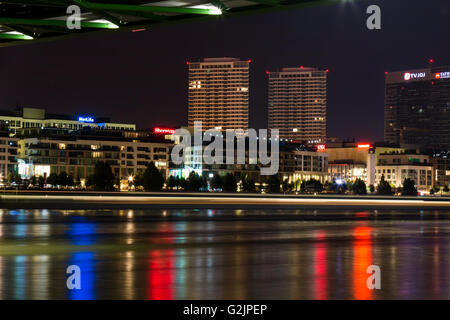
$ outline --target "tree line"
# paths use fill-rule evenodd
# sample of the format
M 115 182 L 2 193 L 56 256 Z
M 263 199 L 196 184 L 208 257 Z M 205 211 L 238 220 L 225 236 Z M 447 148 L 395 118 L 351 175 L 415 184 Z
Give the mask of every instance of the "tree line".
M 146 191 L 161 191 L 165 184 L 166 190 L 201 191 L 211 190 L 215 191 L 236 192 L 239 185 L 239 192 L 258 192 L 262 191 L 272 193 L 320 193 L 324 192 L 340 194 L 349 193 L 357 195 L 363 195 L 369 193 L 380 195 L 392 195 L 396 192 L 406 196 L 417 196 L 417 191 L 414 180 L 405 179 L 401 188 L 395 190 L 382 176 L 376 188 L 371 184 L 368 188 L 362 178 L 354 181 L 328 181 L 323 184 L 318 180 L 313 179 L 290 182 L 288 180 L 280 181 L 277 175 L 268 176 L 262 181 L 255 181 L 246 173 L 239 183 L 233 174 L 229 173 L 223 176 L 215 174 L 209 180 L 204 176 L 192 171 L 187 178 L 170 176 L 166 181 L 163 173 L 157 169 L 152 161 L 144 171 L 139 171 L 129 183 L 135 186 L 139 186 Z M 115 190 L 115 185 L 120 184 L 119 178 L 115 176 L 109 164 L 100 160 L 95 165 L 93 174 L 87 177 L 84 186 L 96 190 Z M 81 185 L 80 179 L 75 179 L 72 175 L 62 172 L 58 174 L 52 173 L 46 178 L 33 176 L 30 180 L 31 185 L 42 188 L 46 185 L 51 185 L 55 187 L 72 187 Z M 18 173 L 9 173 L 8 182 L 21 183 L 21 178 Z M 449 192 L 448 187 L 444 187 L 442 192 Z M 430 193 L 434 194 L 435 188 L 431 188 Z

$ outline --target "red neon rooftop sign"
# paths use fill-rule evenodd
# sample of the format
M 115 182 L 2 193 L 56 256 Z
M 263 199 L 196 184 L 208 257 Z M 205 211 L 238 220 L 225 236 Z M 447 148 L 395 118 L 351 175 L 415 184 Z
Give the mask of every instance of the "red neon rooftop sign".
M 173 134 L 175 133 L 175 129 L 166 128 L 162 128 L 156 127 L 154 129 L 154 133 L 161 134 Z
M 316 148 L 318 152 L 321 152 L 326 150 L 326 145 L 324 144 L 320 144 L 316 145 Z
M 372 146 L 368 143 L 361 143 L 357 145 L 357 148 L 360 149 L 368 149 Z

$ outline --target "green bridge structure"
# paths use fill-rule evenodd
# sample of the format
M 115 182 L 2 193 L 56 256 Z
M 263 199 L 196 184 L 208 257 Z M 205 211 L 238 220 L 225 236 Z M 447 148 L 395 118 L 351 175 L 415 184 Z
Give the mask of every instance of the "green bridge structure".
M 213 19 L 225 19 L 229 17 L 256 13 L 307 7 L 356 1 L 357 0 L 214 0 L 210 1 L 200 0 L 165 0 L 159 1 L 117 0 L 0 0 L 0 47 L 8 46 L 39 41 L 45 41 L 87 34 L 95 32 L 142 31 L 169 24 L 191 21 Z M 68 20 L 73 24 L 75 20 L 74 12 L 79 13 L 76 17 L 79 28 L 68 27 Z

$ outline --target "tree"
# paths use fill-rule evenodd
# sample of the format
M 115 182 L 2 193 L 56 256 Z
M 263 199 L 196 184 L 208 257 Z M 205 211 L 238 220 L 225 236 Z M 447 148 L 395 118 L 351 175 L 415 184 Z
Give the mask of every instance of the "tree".
M 38 185 L 37 184 L 37 180 L 36 176 L 33 175 L 30 180 L 30 184 L 34 186 Z
M 57 185 L 63 186 L 67 186 L 69 181 L 69 177 L 66 172 L 61 172 L 57 177 Z
M 363 195 L 367 194 L 367 189 L 366 185 L 364 181 L 360 179 L 356 179 L 356 180 L 353 185 L 352 188 L 353 193 L 357 195 Z
M 175 188 L 176 186 L 176 181 L 175 177 L 171 175 L 171 177 L 170 175 L 167 181 L 167 187 L 171 190 Z
M 225 176 L 223 184 L 223 187 L 224 191 L 231 192 L 236 192 L 237 188 L 237 183 L 236 179 L 233 174 L 229 173 L 228 172 Z
M 179 180 L 179 186 L 184 190 L 189 190 L 190 187 L 188 182 L 187 181 L 184 177 L 181 177 Z
M 40 188 L 44 188 L 43 187 L 45 183 L 45 180 L 43 176 L 39 176 L 37 180 L 37 182 Z
M 416 196 L 417 194 L 417 190 L 414 181 L 408 178 L 406 178 L 403 183 L 403 185 L 401 193 L 404 196 Z
M 279 193 L 280 191 L 280 181 L 277 176 L 278 175 L 270 175 L 268 181 L 268 191 L 272 193 Z
M 176 189 L 180 188 L 182 183 L 181 184 L 181 179 L 178 175 L 175 179 L 175 185 Z
M 380 181 L 380 182 L 377 187 L 377 194 L 380 195 L 392 195 L 392 189 L 390 185 L 387 181 L 385 181 L 384 175 L 382 175 Z
M 114 178 L 115 178 L 111 168 L 109 164 L 103 161 L 98 161 L 95 165 L 94 169 L 94 173 L 92 177 L 92 183 L 96 190 L 112 190 L 113 188 L 114 182 Z
M 51 173 L 47 178 L 47 183 L 53 186 L 57 186 L 58 182 L 58 175 L 55 173 Z
M 199 191 L 201 187 L 202 189 L 203 184 L 202 179 L 195 171 L 191 171 L 188 177 L 187 183 L 188 181 L 188 186 L 189 190 L 194 191 Z
M 85 186 L 87 187 L 94 186 L 94 175 L 92 174 L 86 177 Z
M 324 190 L 328 192 L 334 192 L 336 189 L 335 181 L 333 180 L 330 184 L 330 181 L 326 181 L 323 186 Z
M 293 184 L 291 183 L 289 183 L 288 179 L 285 179 L 282 183 L 282 188 L 283 192 L 291 192 L 293 189 Z
M 136 187 L 137 186 L 142 186 L 143 176 L 143 171 L 141 170 L 137 170 L 135 175 L 133 181 Z
M 301 187 L 302 181 L 299 179 L 297 179 L 294 183 L 293 187 L 295 191 L 301 191 Z
M 162 188 L 164 184 L 164 178 L 162 173 L 155 166 L 153 161 L 151 161 L 145 170 L 143 174 L 142 181 L 142 185 L 146 191 L 160 191 Z
M 81 186 L 81 181 L 79 176 L 78 176 L 74 179 L 73 183 L 74 181 L 74 186 L 79 187 Z
M 372 183 L 369 187 L 370 192 L 373 193 L 375 192 L 375 188 L 373 184 Z
M 250 178 L 248 174 L 246 174 L 242 180 L 242 191 L 245 192 L 255 192 L 256 188 L 255 186 L 255 182 Z
M 443 192 L 447 193 L 448 191 L 449 193 L 449 186 L 447 185 L 446 184 L 443 188 Z
M 210 183 L 210 187 L 213 189 L 222 189 L 223 187 L 223 181 L 220 175 L 219 174 L 215 174 L 211 180 Z
M 302 188 L 303 192 L 322 192 L 323 188 L 323 186 L 321 182 L 320 181 L 313 178 L 313 179 L 308 180 L 303 182 L 303 186 Z
M 16 172 L 9 172 L 7 177 L 7 181 L 10 183 L 13 183 L 20 184 L 22 181 L 20 174 Z
M 72 174 L 69 174 L 66 181 L 66 185 L 69 186 L 74 186 L 75 184 L 74 178 Z

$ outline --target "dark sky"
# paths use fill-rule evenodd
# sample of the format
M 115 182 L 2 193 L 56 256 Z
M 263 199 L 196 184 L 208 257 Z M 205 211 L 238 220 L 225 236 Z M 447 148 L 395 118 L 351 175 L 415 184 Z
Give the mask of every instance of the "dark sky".
M 53 112 L 109 116 L 112 120 L 134 123 L 143 128 L 159 125 L 183 125 L 187 120 L 187 71 L 186 60 L 193 58 L 227 56 L 252 59 L 250 91 L 250 126 L 254 128 L 266 128 L 267 86 L 265 71 L 290 66 L 314 66 L 330 69 L 328 84 L 328 136 L 354 137 L 360 140 L 383 140 L 384 72 L 426 67 L 429 57 L 434 58 L 436 65 L 450 65 L 450 0 L 372 0 L 353 4 L 346 0 L 343 4 L 231 18 L 219 18 L 212 21 L 170 25 L 143 32 L 121 32 L 83 36 L 76 38 L 4 48 L 0 48 L 0 109 L 13 109 L 15 105 L 41 107 Z M 378 4 L 382 11 L 382 31 L 371 31 L 366 28 L 366 7 L 371 4 Z

